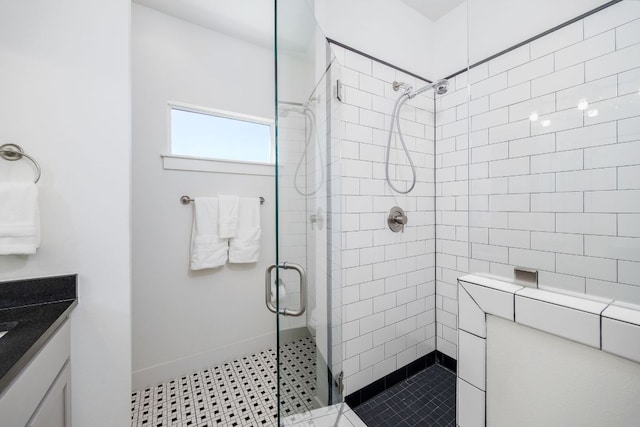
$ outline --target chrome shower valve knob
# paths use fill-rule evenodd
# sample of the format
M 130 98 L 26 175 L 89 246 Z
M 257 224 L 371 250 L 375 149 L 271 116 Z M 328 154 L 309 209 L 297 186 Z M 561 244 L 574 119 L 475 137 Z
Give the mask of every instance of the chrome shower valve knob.
M 404 232 L 404 228 L 408 222 L 408 218 L 402 208 L 398 207 L 399 206 L 394 206 L 390 211 L 387 220 L 388 225 L 390 229 L 394 232 Z

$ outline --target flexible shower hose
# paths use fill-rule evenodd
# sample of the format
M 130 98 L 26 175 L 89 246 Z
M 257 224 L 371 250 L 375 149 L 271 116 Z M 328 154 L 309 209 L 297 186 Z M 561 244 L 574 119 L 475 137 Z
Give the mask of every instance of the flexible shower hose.
M 406 93 L 399 97 L 394 106 L 388 140 L 388 143 L 386 152 L 385 167 L 386 180 L 391 188 L 396 192 L 402 194 L 407 194 L 412 191 L 416 183 L 416 174 L 415 167 L 410 154 L 407 148 L 401 131 L 399 114 L 402 106 L 409 98 L 408 94 Z M 390 151 L 393 134 L 394 121 L 396 124 L 399 138 L 403 149 L 411 166 L 412 176 L 412 184 L 405 192 L 395 187 L 389 176 Z
M 303 191 L 298 184 L 298 176 L 303 163 L 306 160 L 309 146 L 315 130 L 315 115 L 310 109 L 305 108 L 303 112 L 305 119 L 305 144 L 303 153 L 296 167 L 294 175 L 294 187 L 297 193 L 305 197 L 315 195 L 320 189 L 324 181 L 324 171 L 322 153 L 321 147 L 317 147 L 320 165 L 320 175 L 321 173 L 320 181 L 316 188 L 309 192 Z M 306 122 L 307 117 L 309 120 L 309 126 L 307 129 Z

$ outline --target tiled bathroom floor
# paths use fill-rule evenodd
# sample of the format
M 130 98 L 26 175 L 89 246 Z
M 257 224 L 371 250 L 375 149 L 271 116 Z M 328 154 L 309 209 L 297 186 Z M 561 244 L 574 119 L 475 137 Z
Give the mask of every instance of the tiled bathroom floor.
M 222 426 L 226 427 L 241 426 L 277 426 L 276 349 L 270 349 L 240 359 L 163 383 L 132 394 L 131 427 L 159 427 L 188 426 L 203 427 Z M 285 361 L 281 370 L 282 386 L 281 404 L 283 417 L 315 409 L 319 406 L 315 399 L 316 393 L 316 360 L 315 345 L 311 336 L 283 345 L 281 355 Z
M 287 417 L 282 422 L 283 426 L 288 427 L 367 427 L 349 406 L 345 403 L 342 403 L 334 405 L 316 409 L 312 411 Z
M 228 427 L 273 427 L 277 426 L 276 375 L 276 349 L 270 349 L 132 393 L 131 427 L 176 427 L 180 426 L 209 427 L 217 426 Z M 283 423 L 287 426 L 300 426 L 379 427 L 455 426 L 455 374 L 437 364 L 398 384 L 352 410 L 346 404 L 320 409 L 316 399 L 316 360 L 315 345 L 311 336 L 283 345 L 282 357 L 285 362 L 281 370 Z
M 456 375 L 440 365 L 434 365 L 421 372 L 399 383 L 353 409 L 356 413 L 368 427 L 421 427 L 425 426 L 434 427 L 455 427 L 456 399 Z

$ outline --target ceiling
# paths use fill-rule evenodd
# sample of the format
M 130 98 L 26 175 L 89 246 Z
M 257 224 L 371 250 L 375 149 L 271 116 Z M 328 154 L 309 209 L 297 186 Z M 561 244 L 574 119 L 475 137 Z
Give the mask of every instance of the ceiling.
M 434 22 L 467 0 L 400 0 Z
M 135 2 L 155 9 L 189 22 L 243 39 L 270 48 L 273 43 L 273 21 L 274 17 L 273 2 L 261 0 L 132 0 Z M 279 21 L 287 24 L 279 26 L 281 31 L 278 35 L 280 46 L 293 50 L 304 50 L 306 44 L 313 35 L 314 22 L 309 21 L 310 14 L 308 2 L 301 0 L 288 2 L 288 7 L 279 9 Z M 436 20 L 466 1 L 467 0 L 400 0 L 432 21 Z
M 134 2 L 160 11 L 183 20 L 208 28 L 247 40 L 259 44 L 265 44 L 273 41 L 273 2 L 252 0 L 236 0 L 232 1 L 224 0 L 134 0 Z
M 186 21 L 268 48 L 272 48 L 274 40 L 274 9 L 273 2 L 261 0 L 134 0 L 134 2 L 157 10 Z M 306 49 L 309 39 L 313 37 L 315 26 L 312 13 L 308 9 L 308 1 L 290 1 L 286 7 L 278 11 L 278 19 L 285 24 L 279 26 L 278 41 L 280 48 L 293 52 L 302 52 Z

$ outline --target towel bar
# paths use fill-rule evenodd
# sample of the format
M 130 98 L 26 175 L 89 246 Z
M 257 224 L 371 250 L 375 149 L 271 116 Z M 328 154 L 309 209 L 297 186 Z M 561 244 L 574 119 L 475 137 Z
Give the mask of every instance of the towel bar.
M 33 163 L 36 168 L 36 177 L 34 183 L 38 182 L 41 176 L 41 168 L 38 162 L 32 157 L 24 152 L 24 151 L 19 145 L 15 144 L 4 144 L 0 146 L 0 157 L 6 160 L 10 161 L 14 161 L 19 160 L 25 157 Z
M 194 201 L 194 199 L 186 195 L 184 195 L 180 197 L 180 203 L 184 205 L 187 205 Z M 260 196 L 259 198 L 261 206 L 265 201 L 264 197 Z

